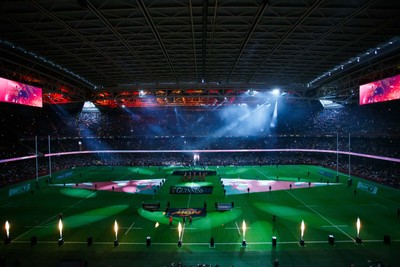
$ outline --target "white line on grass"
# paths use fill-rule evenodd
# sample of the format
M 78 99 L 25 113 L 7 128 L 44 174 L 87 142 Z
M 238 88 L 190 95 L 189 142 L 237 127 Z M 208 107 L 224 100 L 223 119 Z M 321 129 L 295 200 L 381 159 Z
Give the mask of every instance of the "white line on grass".
M 54 228 L 54 226 L 41 226 L 27 225 L 28 226 L 24 226 L 24 228 Z
M 387 207 L 378 203 L 374 202 L 371 203 L 374 203 L 376 205 L 386 209 L 389 209 Z
M 237 223 L 238 222 L 235 222 L 237 230 L 238 230 L 239 235 L 241 235 L 241 232 Z
M 352 240 L 355 241 L 355 239 L 341 229 L 336 225 L 334 224 L 329 220 L 314 209 L 313 208 L 309 206 L 300 199 L 288 191 L 286 189 L 285 191 L 300 202 L 305 206 L 311 210 L 322 218 L 334 227 L 347 236 Z
M 239 228 L 235 227 L 226 227 L 223 229 L 230 230 L 236 230 Z M 246 229 L 251 229 L 251 227 L 246 227 Z
M 257 171 L 265 177 L 267 178 L 269 177 L 255 167 L 253 166 L 256 170 Z
M 131 229 L 135 223 L 134 220 L 128 229 L 125 233 L 124 235 L 128 235 L 127 234 Z
M 146 244 L 143 242 L 119 242 L 119 245 L 140 245 L 142 246 Z M 74 244 L 87 244 L 87 241 L 65 241 L 63 245 Z M 272 245 L 272 242 L 247 242 L 248 245 Z M 111 246 L 115 243 L 107 241 L 107 242 L 102 241 L 97 242 L 93 242 L 93 245 L 106 245 Z M 231 245 L 238 246 L 242 244 L 236 242 L 230 243 L 226 242 L 222 242 L 220 243 L 214 243 L 217 245 Z M 12 239 L 11 243 L 22 244 L 28 244 L 31 242 L 27 240 L 16 241 Z M 307 241 L 306 244 L 323 244 L 328 242 L 325 240 L 323 241 Z M 298 244 L 298 241 L 279 241 L 279 245 L 286 244 Z M 335 243 L 355 243 L 355 240 L 335 240 Z M 382 243 L 382 240 L 362 240 L 363 243 Z M 164 243 L 156 243 L 152 242 L 152 245 L 169 245 L 176 246 L 176 243 L 170 243 L 172 242 Z M 209 243 L 196 243 L 190 242 L 192 243 L 185 243 L 185 245 L 204 245 L 209 246 Z M 57 241 L 40 241 L 39 244 L 56 244 Z M 393 242 L 400 242 L 400 240 L 390 240 Z
M 35 229 L 36 229 L 43 226 L 45 224 L 52 220 L 59 215 L 55 215 L 38 225 L 32 228 L 14 239 L 14 241 L 29 233 Z M 70 206 L 62 211 L 63 212 L 64 212 L 69 209 L 74 207 L 82 202 L 96 194 L 96 192 L 93 193 L 89 195 L 85 198 L 80 200 L 71 206 Z
M 185 228 L 185 223 L 183 223 L 182 232 L 180 240 L 182 241 L 183 239 Z M 187 208 L 189 208 L 191 197 L 192 194 L 190 192 L 187 205 Z

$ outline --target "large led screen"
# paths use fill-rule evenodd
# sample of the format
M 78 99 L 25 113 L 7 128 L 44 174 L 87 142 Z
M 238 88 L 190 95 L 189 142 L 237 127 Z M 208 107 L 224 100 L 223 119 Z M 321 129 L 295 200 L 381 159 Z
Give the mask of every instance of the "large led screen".
M 388 101 L 398 99 L 400 99 L 400 75 L 392 77 L 370 83 L 366 84 L 360 86 L 359 99 L 359 104 L 361 105 L 380 102 Z
M 0 78 L 0 102 L 5 102 L 26 105 L 40 107 L 42 107 L 42 89 L 40 88 L 28 85 L 18 82 L 10 80 L 4 78 Z

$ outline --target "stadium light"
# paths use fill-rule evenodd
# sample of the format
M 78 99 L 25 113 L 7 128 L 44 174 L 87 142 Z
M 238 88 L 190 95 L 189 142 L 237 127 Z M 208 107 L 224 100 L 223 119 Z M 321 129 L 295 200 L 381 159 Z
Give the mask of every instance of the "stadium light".
M 253 96 L 257 94 L 257 92 L 253 89 L 249 89 L 247 92 L 247 93 L 249 96 Z
M 279 96 L 280 94 L 280 90 L 278 89 L 274 89 L 273 88 L 272 93 L 274 96 Z

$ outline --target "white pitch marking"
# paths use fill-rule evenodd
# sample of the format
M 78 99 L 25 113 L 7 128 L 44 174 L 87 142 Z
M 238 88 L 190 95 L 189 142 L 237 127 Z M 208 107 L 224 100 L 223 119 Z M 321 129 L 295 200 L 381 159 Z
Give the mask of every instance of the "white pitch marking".
M 28 228 L 54 228 L 54 226 L 39 226 L 41 225 L 37 226 L 28 225 L 23 227 Z
M 223 229 L 230 230 L 236 230 L 239 228 L 235 227 L 226 227 Z M 251 227 L 246 227 L 246 229 L 251 229 Z
M 386 209 L 389 209 L 387 207 L 378 203 L 374 202 L 371 203 L 374 203 L 376 205 Z
M 142 245 L 146 243 L 140 242 L 120 242 L 119 245 Z M 247 244 L 260 245 L 272 245 L 272 242 L 247 242 Z M 64 245 L 65 244 L 86 244 L 86 241 L 65 241 Z M 364 240 L 363 238 L 362 243 L 381 243 L 382 241 L 381 239 L 377 240 Z M 101 242 L 94 242 L 93 245 L 107 245 L 109 246 L 113 244 L 112 242 L 105 242 L 99 241 Z M 230 243 L 226 242 L 216 243 L 216 244 L 221 245 L 232 245 L 237 246 L 241 244 L 236 242 Z M 323 244 L 328 242 L 325 240 L 323 241 L 307 241 L 307 244 Z M 354 240 L 335 240 L 335 243 L 354 243 Z M 298 241 L 280 241 L 279 244 L 298 244 Z M 13 239 L 13 243 L 24 244 L 28 244 L 31 242 L 27 240 L 14 241 Z M 196 243 L 190 242 L 192 243 L 185 243 L 185 245 L 204 245 L 208 246 L 210 243 Z M 170 243 L 152 243 L 152 245 L 169 245 L 176 246 L 176 243 Z M 40 244 L 54 244 L 54 241 L 40 241 Z M 392 240 L 392 242 L 400 242 L 398 238 L 397 240 Z
M 128 235 L 127 234 L 131 229 L 135 223 L 134 220 L 128 229 L 125 233 L 124 235 Z
M 52 220 L 52 219 L 57 217 L 59 215 L 55 215 L 38 225 L 34 227 L 17 237 L 13 240 L 14 242 L 18 239 L 36 229 L 43 226 L 43 225 Z M 73 205 L 68 207 L 69 208 L 64 209 L 63 212 L 71 208 L 73 208 L 85 200 L 91 197 L 97 193 L 95 192 L 89 195 L 85 198 L 80 200 Z
M 237 222 L 235 222 L 237 230 L 238 230 L 239 235 L 241 235 L 241 233 L 238 225 Z
M 303 204 L 303 205 L 307 207 L 322 218 L 337 229 L 341 232 L 347 236 L 352 240 L 355 241 L 355 239 L 338 227 L 329 220 L 319 213 L 314 209 L 311 207 L 310 207 L 300 199 L 288 191 L 286 189 L 285 193 L 286 192 Z

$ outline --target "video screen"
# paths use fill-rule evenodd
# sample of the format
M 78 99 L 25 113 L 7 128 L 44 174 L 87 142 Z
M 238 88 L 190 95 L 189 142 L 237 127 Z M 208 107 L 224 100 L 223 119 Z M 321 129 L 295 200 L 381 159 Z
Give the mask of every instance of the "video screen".
M 400 75 L 392 77 L 370 83 L 366 84 L 360 86 L 359 99 L 359 104 L 361 105 L 381 102 L 393 100 L 400 99 Z
M 22 83 L 6 79 L 0 77 L 0 102 L 5 102 L 26 105 L 31 106 L 42 107 L 43 103 L 42 102 L 42 89 L 37 87 L 32 86 Z

